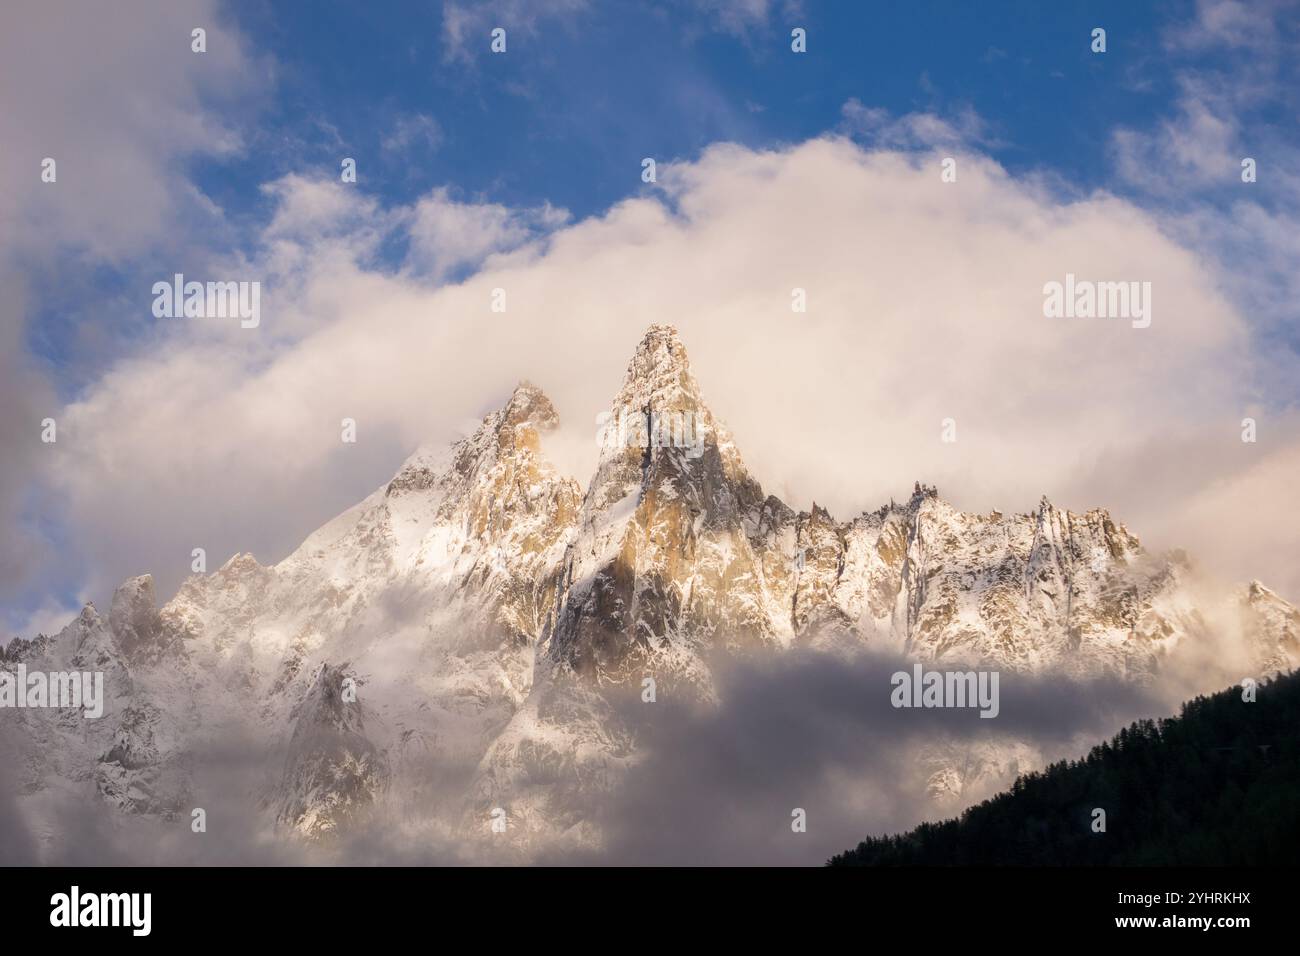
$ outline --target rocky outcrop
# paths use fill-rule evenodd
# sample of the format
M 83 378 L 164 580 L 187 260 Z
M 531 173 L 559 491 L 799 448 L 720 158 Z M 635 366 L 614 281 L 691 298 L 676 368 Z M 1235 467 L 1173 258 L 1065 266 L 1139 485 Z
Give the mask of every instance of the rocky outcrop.
M 718 705 L 716 662 L 807 647 L 843 656 L 878 647 L 944 665 L 1150 681 L 1187 648 L 1213 662 L 1225 633 L 1235 636 L 1244 666 L 1260 676 L 1300 661 L 1300 612 L 1258 582 L 1222 594 L 1204 585 L 1184 555 L 1153 555 L 1107 511 L 1067 512 L 1045 500 L 1027 514 L 963 514 L 920 483 L 909 499 L 842 521 L 815 504 L 801 512 L 765 492 L 705 402 L 675 329 L 653 325 L 637 348 L 606 416 L 596 470 L 585 490 L 546 461 L 542 445 L 559 418 L 541 389 L 525 382 L 470 435 L 445 450 L 417 450 L 385 485 L 314 533 L 289 558 L 269 567 L 242 553 L 211 574 L 194 576 L 160 609 L 148 574 L 123 583 L 105 619 L 90 605 L 58 635 L 13 642 L 0 653 L 0 665 L 100 671 L 105 675 L 106 711 L 98 722 L 57 710 L 11 712 L 25 742 L 17 771 L 26 794 L 71 784 L 128 813 L 165 818 L 204 796 L 199 770 L 208 744 L 236 731 L 268 743 L 267 782 L 249 803 L 263 806 L 281 832 L 312 840 L 334 837 L 379 811 L 524 850 L 557 839 L 598 846 L 602 835 L 580 808 L 616 788 L 640 755 L 635 702 L 647 687 L 706 708 Z M 960 800 L 979 777 L 1030 765 L 1036 757 L 1013 741 L 957 751 L 938 740 L 918 758 L 935 797 Z

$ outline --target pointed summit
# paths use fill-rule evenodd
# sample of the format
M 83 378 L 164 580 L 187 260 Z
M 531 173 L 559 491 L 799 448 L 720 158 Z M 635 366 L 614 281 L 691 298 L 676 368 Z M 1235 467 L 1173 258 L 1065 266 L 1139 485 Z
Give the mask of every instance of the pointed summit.
M 523 380 L 517 386 L 501 412 L 503 426 L 516 426 L 522 424 L 530 424 L 542 431 L 548 431 L 558 426 L 559 418 L 552 403 L 541 389 L 527 380 Z
M 716 420 L 704 402 L 691 371 L 687 353 L 673 325 L 652 324 L 635 349 L 623 383 L 608 412 L 598 419 L 601 450 L 596 472 L 588 486 L 584 514 L 589 520 L 630 495 L 670 483 L 700 511 L 703 507 L 696 499 L 713 495 L 702 487 L 722 481 L 746 482 L 750 480 L 724 426 Z
M 389 498 L 415 490 L 435 499 L 438 519 L 454 523 L 473 539 L 497 543 L 514 528 L 538 520 L 545 526 L 543 538 L 558 536 L 577 510 L 579 491 L 577 483 L 559 474 L 544 455 L 540 437 L 558 427 L 559 417 L 549 398 L 536 386 L 526 381 L 519 383 L 504 406 L 486 416 L 474 433 L 452 445 L 450 457 L 416 453 L 387 487 Z M 541 546 L 531 541 L 529 551 Z
M 845 657 L 882 650 L 939 667 L 1148 682 L 1169 666 L 1179 682 L 1199 668 L 1206 683 L 1291 669 L 1300 661 L 1300 612 L 1257 581 L 1225 594 L 1193 575 L 1185 558 L 1153 555 L 1102 509 L 1076 514 L 1049 505 L 990 518 L 960 512 L 919 481 L 908 498 L 841 524 L 822 503 L 797 514 L 751 478 L 732 439 L 704 404 L 676 329 L 657 324 L 627 344 L 632 356 L 610 416 L 603 416 L 599 463 L 586 491 L 546 462 L 544 434 L 559 423 L 552 402 L 531 382 L 498 390 L 496 406 L 451 447 L 419 450 L 391 482 L 318 529 L 289 558 L 267 567 L 241 552 L 213 573 L 195 574 L 161 610 L 148 575 L 125 581 L 101 616 L 91 604 L 55 637 L 0 647 L 0 661 L 49 672 L 103 672 L 104 720 L 85 720 L 51 707 L 24 710 L 17 723 L 25 804 L 83 793 L 136 817 L 131 830 L 148 839 L 144 818 L 184 814 L 214 770 L 202 764 L 217 739 L 253 741 L 243 809 L 256 829 L 352 842 L 384 824 L 470 862 L 476 857 L 489 811 L 504 808 L 510 831 L 488 838 L 510 854 L 595 849 L 619 840 L 590 809 L 614 799 L 658 737 L 647 725 L 666 704 L 716 703 L 729 687 L 716 668 L 721 660 L 799 648 Z M 1040 760 L 1034 741 L 1018 742 L 1013 729 L 972 751 L 955 739 L 927 739 L 906 772 L 944 792 L 973 792 L 1012 767 Z
M 648 381 L 680 380 L 680 376 L 689 376 L 689 362 L 686 350 L 680 339 L 677 329 L 673 325 L 655 324 L 649 327 L 634 352 L 628 368 L 628 379 Z
M 660 412 L 665 413 L 694 411 L 702 405 L 698 387 L 692 375 L 686 350 L 673 326 L 656 324 L 649 327 L 636 349 L 628 366 L 623 385 L 614 402 L 615 415 L 622 409 L 635 409 L 643 413 Z
M 156 603 L 153 579 L 151 575 L 145 574 L 127 580 L 114 592 L 109 617 L 109 625 L 118 645 L 131 662 L 158 661 L 170 648 L 179 649 L 179 644 L 175 644 L 175 636 L 164 628 Z
M 726 430 L 705 405 L 690 370 L 686 351 L 672 326 L 654 324 L 636 347 L 623 385 L 601 424 L 599 463 L 584 498 L 576 536 L 567 553 L 555 615 L 550 625 L 552 659 L 600 682 L 621 683 L 635 678 L 646 659 L 663 655 L 676 662 L 659 672 L 690 683 L 707 683 L 697 655 L 716 649 L 768 645 L 777 641 L 764 607 L 775 604 L 766 592 L 765 574 L 748 533 L 767 525 L 763 490 L 749 475 Z
M 421 447 L 405 461 L 387 487 L 389 497 L 415 492 L 426 491 L 439 483 L 439 477 L 447 474 L 447 480 L 463 490 L 477 481 L 482 472 L 492 468 L 501 460 L 527 453 L 541 459 L 539 436 L 558 428 L 559 417 L 553 405 L 540 388 L 525 380 L 519 383 L 504 406 L 484 417 L 474 432 L 452 445 L 449 450 Z M 540 462 L 549 472 L 550 466 L 544 460 Z

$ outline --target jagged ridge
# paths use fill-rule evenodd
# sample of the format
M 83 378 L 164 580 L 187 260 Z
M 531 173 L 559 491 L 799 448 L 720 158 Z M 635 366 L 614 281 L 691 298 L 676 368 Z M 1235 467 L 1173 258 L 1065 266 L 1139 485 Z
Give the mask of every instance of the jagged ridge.
M 1229 594 L 1222 609 L 1205 607 L 1189 584 L 1195 571 L 1182 555 L 1155 556 L 1103 509 L 1074 514 L 1044 502 L 1030 515 L 964 515 L 919 483 L 910 499 L 841 523 L 817 504 L 800 513 L 764 491 L 703 399 L 675 329 L 653 325 L 637 348 L 612 405 L 596 470 L 586 489 L 555 471 L 542 454 L 542 436 L 559 422 L 541 390 L 525 382 L 469 436 L 443 452 L 418 450 L 386 485 L 314 533 L 289 557 L 271 568 L 238 554 L 211 575 L 193 577 L 159 610 L 148 575 L 122 585 L 106 622 L 90 607 L 58 636 L 10 643 L 0 661 L 104 670 L 110 690 L 105 718 L 88 728 L 68 713 L 23 712 L 25 787 L 33 794 L 61 779 L 85 784 L 122 811 L 166 816 L 192 798 L 191 758 L 202 742 L 238 725 L 279 739 L 277 779 L 260 798 L 282 828 L 317 838 L 354 824 L 381 803 L 409 816 L 434 813 L 468 831 L 486 832 L 489 809 L 507 808 L 516 845 L 559 833 L 590 843 L 600 838 L 575 812 L 576 795 L 611 788 L 636 756 L 636 734 L 610 702 L 652 676 L 662 691 L 714 701 L 713 660 L 807 646 L 844 654 L 879 645 L 932 661 L 1149 679 L 1175 647 L 1211 639 L 1210 619 L 1232 621 L 1263 674 L 1300 660 L 1300 613 L 1257 582 Z M 336 700 L 345 673 L 358 683 L 356 705 Z M 962 784 L 940 767 L 934 789 L 957 792 Z

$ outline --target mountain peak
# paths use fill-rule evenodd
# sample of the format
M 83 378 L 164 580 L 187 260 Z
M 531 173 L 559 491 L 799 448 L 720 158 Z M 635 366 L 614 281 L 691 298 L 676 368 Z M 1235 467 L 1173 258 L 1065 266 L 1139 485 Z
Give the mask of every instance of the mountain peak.
M 114 592 L 109 617 L 110 628 L 123 652 L 131 659 L 156 658 L 165 650 L 168 642 L 156 604 L 153 577 L 145 573 L 127 580 Z
M 649 327 L 634 351 L 618 401 L 641 408 L 648 404 L 660 408 L 699 404 L 698 388 L 690 372 L 689 358 L 674 326 L 655 323 Z
M 661 467 L 674 475 L 685 468 L 700 480 L 705 472 L 688 466 L 717 446 L 725 436 L 705 405 L 690 369 L 688 356 L 675 327 L 664 324 L 651 324 L 634 350 L 622 386 L 614 398 L 609 413 L 598 417 L 598 440 L 601 450 L 596 472 L 588 486 L 587 513 L 598 512 L 623 499 L 635 488 L 656 485 L 663 476 Z M 728 449 L 737 471 L 744 470 L 734 449 Z
M 640 344 L 638 350 L 654 347 L 660 344 L 669 345 L 680 345 L 680 337 L 676 327 L 666 323 L 654 323 L 649 326 L 644 334 Z
M 540 388 L 525 380 L 520 382 L 503 408 L 501 425 L 506 426 L 516 426 L 524 424 L 530 424 L 542 431 L 549 431 L 558 425 L 559 419 L 553 404 Z
M 571 835 L 588 826 L 579 810 L 617 785 L 642 754 L 642 730 L 625 707 L 652 676 L 663 699 L 715 704 L 726 689 L 714 662 L 797 648 L 847 656 L 877 648 L 948 666 L 988 666 L 1023 673 L 1150 678 L 1181 642 L 1212 641 L 1222 620 L 1233 644 L 1223 666 L 1235 672 L 1239 636 L 1257 674 L 1292 668 L 1300 658 L 1300 612 L 1256 581 L 1208 605 L 1175 563 L 1143 553 L 1137 540 L 1099 508 L 1078 515 L 1041 502 L 1037 512 L 985 518 L 958 511 L 921 481 L 908 498 L 849 522 L 837 522 L 822 503 L 796 514 L 749 475 L 734 441 L 703 403 L 675 328 L 654 324 L 638 343 L 612 414 L 598 416 L 600 455 L 586 491 L 546 461 L 541 438 L 559 419 L 542 389 L 523 380 L 456 444 L 412 454 L 393 481 L 314 532 L 291 557 L 269 568 L 240 552 L 213 574 L 194 575 L 161 611 L 147 574 L 124 582 L 102 619 L 88 603 L 79 619 L 51 640 L 0 648 L 0 661 L 40 661 L 45 670 L 103 670 L 110 718 L 68 735 L 54 714 L 29 751 L 39 755 L 47 738 L 70 748 L 69 760 L 40 767 L 42 786 L 66 788 L 69 767 L 107 802 L 137 814 L 187 806 L 197 760 L 215 730 L 247 720 L 275 761 L 255 804 L 284 830 L 313 840 L 412 812 L 411 825 L 438 834 L 459 825 L 441 808 L 471 804 L 476 827 L 491 807 L 508 807 L 514 839 Z M 964 787 L 985 772 L 942 742 L 919 757 L 923 774 Z M 1209 642 L 1186 660 L 1214 662 Z

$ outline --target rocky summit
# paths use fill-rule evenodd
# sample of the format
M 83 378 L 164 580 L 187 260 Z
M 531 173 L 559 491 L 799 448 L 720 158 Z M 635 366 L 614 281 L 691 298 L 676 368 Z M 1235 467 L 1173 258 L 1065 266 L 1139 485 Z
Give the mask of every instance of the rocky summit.
M 640 756 L 640 730 L 619 702 L 646 689 L 717 707 L 719 662 L 780 656 L 801 648 L 845 658 L 866 649 L 888 651 L 929 665 L 1152 682 L 1181 654 L 1214 659 L 1228 643 L 1260 676 L 1300 661 L 1300 612 L 1258 581 L 1236 587 L 1204 581 L 1187 556 L 1148 554 L 1136 536 L 1104 510 L 1066 512 L 1045 499 L 1030 514 L 966 514 L 919 482 L 908 499 L 841 521 L 816 505 L 801 512 L 763 491 L 726 428 L 707 407 L 676 330 L 656 324 L 637 346 L 606 417 L 597 466 L 585 488 L 550 465 L 543 451 L 558 414 L 540 389 L 525 382 L 469 436 L 446 449 L 420 449 L 382 487 L 317 531 L 273 567 L 238 553 L 214 573 L 192 577 L 160 608 L 148 574 L 122 584 L 105 618 L 91 604 L 57 635 L 16 639 L 0 652 L 0 667 L 104 673 L 104 715 L 28 709 L 5 714 L 21 808 L 51 846 L 59 836 L 39 822 L 53 794 L 163 825 L 188 816 L 234 760 L 255 763 L 239 798 L 276 840 L 329 843 L 379 819 L 420 841 L 465 845 L 497 833 L 519 855 L 557 844 L 600 847 L 603 834 L 585 807 L 615 789 Z M 972 774 L 1032 764 L 1035 756 L 1011 739 L 958 763 L 939 741 L 925 753 L 932 797 L 960 795 Z M 231 739 L 258 742 L 231 756 Z

